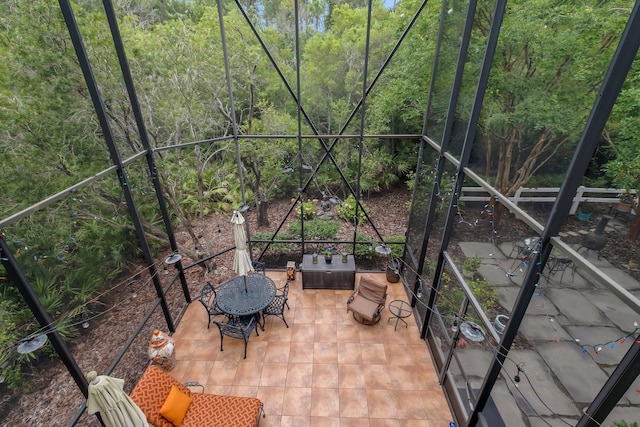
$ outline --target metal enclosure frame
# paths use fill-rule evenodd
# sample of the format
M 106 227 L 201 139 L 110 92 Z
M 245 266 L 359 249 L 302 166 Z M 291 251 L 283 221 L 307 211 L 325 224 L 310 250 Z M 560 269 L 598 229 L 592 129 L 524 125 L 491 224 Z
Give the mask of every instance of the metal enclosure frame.
M 500 344 L 489 370 L 473 402 L 473 409 L 465 418 L 457 391 L 448 379 L 447 368 L 453 356 L 452 350 L 444 360 L 440 360 L 434 349 L 437 346 L 431 330 L 435 297 L 445 265 L 450 265 L 455 273 L 458 271 L 447 250 L 456 212 L 457 199 L 465 176 L 485 188 L 497 198 L 506 199 L 489 184 L 467 168 L 507 1 L 497 0 L 460 159 L 449 152 L 452 130 L 478 0 L 470 0 L 441 141 L 434 141 L 427 136 L 429 106 L 426 107 L 422 135 L 365 135 L 366 98 L 409 33 L 427 2 L 423 1 L 380 69 L 370 83 L 363 79 L 362 97 L 337 135 L 320 135 L 301 104 L 298 0 L 295 0 L 296 87 L 294 92 L 238 0 L 233 0 L 297 105 L 298 135 L 239 135 L 233 103 L 232 80 L 226 51 L 222 0 L 217 0 L 228 91 L 232 110 L 233 139 L 236 154 L 244 204 L 243 172 L 240 164 L 240 146 L 243 138 L 296 138 L 300 147 L 303 139 L 316 138 L 325 154 L 305 181 L 300 165 L 300 194 L 310 185 L 318 168 L 328 159 L 335 167 L 358 203 L 356 210 L 360 209 L 360 171 L 354 188 L 348 183 L 331 151 L 340 138 L 357 138 L 360 158 L 365 138 L 391 136 L 403 139 L 420 138 L 418 170 L 428 149 L 437 152 L 436 176 L 440 177 L 446 163 L 456 166 L 454 194 L 446 213 L 446 220 L 426 314 L 421 318 L 421 330 L 437 369 L 439 370 L 442 385 L 458 426 L 484 425 L 483 412 L 534 291 L 536 281 L 533 268 L 529 270 L 501 339 L 490 330 Z M 145 150 L 126 160 L 121 159 L 69 0 L 58 0 L 114 166 L 73 187 L 85 186 L 115 171 L 124 195 L 169 331 L 175 331 L 175 324 L 165 300 L 165 291 L 157 279 L 150 249 L 127 181 L 126 166 L 145 156 L 172 252 L 178 251 L 153 156 L 165 150 L 211 142 L 211 140 L 155 149 L 150 145 L 111 0 L 102 0 L 141 141 Z M 529 217 L 525 211 L 504 203 L 541 234 L 541 253 L 539 261 L 543 268 L 554 245 L 562 247 L 584 268 L 592 269 L 597 279 L 640 313 L 640 305 L 636 299 L 606 277 L 598 274 L 596 267 L 580 260 L 578 255 L 556 238 L 572 200 L 640 45 L 640 1 L 637 0 L 568 169 L 567 175 L 547 223 L 543 227 Z M 605 418 L 640 372 L 640 345 L 632 347 L 579 421 L 578 427 L 594 426 Z M 409 293 L 415 307 L 415 291 L 425 284 L 420 281 L 435 214 L 433 213 L 439 184 L 437 179 L 432 188 L 427 217 L 413 230 L 421 238 L 416 247 L 405 247 L 403 265 L 410 266 L 413 272 L 406 269 L 402 273 L 408 289 L 413 289 L 413 296 Z M 2 263 L 37 319 L 44 326 L 51 323 L 51 318 L 44 311 L 19 265 L 12 256 L 7 242 L 1 238 Z M 55 348 L 85 397 L 87 393 L 87 383 L 63 340 L 54 331 L 48 332 Z M 14 222 L 61 199 L 72 189 L 66 190 L 0 222 L 0 227 Z M 461 274 L 456 274 L 466 294 L 465 304 L 478 308 L 478 304 Z M 345 135 L 344 132 L 360 107 L 359 135 Z M 372 1 L 368 1 L 367 42 L 365 48 L 365 76 L 367 75 Z M 176 264 L 186 303 L 191 302 L 182 264 Z M 442 4 L 440 36 L 443 32 L 444 18 L 449 3 L 446 0 Z M 415 187 L 410 217 L 417 214 L 414 210 L 417 193 L 426 189 Z M 302 123 L 304 119 L 315 135 L 302 135 Z M 439 37 L 436 49 L 435 63 L 443 42 Z M 300 200 L 299 195 L 286 217 Z M 304 253 L 304 237 L 300 241 Z M 353 245 L 357 244 L 354 230 Z M 384 240 L 375 227 L 379 239 Z M 287 218 L 283 218 L 278 231 Z

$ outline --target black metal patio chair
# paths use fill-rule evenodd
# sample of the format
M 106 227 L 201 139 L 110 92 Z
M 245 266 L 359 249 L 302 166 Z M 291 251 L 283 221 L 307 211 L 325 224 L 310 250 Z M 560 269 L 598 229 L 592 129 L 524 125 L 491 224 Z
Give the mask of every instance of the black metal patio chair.
M 284 314 L 284 310 L 285 304 L 289 310 L 288 302 L 289 281 L 287 280 L 284 286 L 278 289 L 275 297 L 273 301 L 263 310 L 262 314 L 264 319 L 268 316 L 276 316 L 281 318 L 288 329 L 288 325 L 285 319 Z
M 227 316 L 217 305 L 216 300 L 217 295 L 214 287 L 211 283 L 207 281 L 201 291 L 200 295 L 199 300 L 207 311 L 208 315 L 208 324 L 207 328 L 209 328 L 211 323 L 212 319 L 217 316 Z
M 259 334 L 256 326 L 257 324 L 257 316 L 252 315 L 250 316 L 234 316 L 228 317 L 226 322 L 212 321 L 218 326 L 220 333 L 221 347 L 221 351 L 223 351 L 223 338 L 226 336 L 237 339 L 240 339 L 244 341 L 244 359 L 246 359 L 247 345 L 252 332 L 255 330 L 257 337 Z
M 258 261 L 252 261 L 252 266 L 255 273 L 266 275 L 266 263 Z

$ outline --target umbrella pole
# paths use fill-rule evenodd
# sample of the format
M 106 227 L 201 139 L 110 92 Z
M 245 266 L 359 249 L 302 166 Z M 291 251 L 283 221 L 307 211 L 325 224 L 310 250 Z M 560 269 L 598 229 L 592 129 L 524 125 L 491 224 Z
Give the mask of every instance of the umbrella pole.
M 244 277 L 244 283 L 245 289 L 245 293 L 248 293 L 247 284 L 247 277 L 246 275 L 242 276 Z

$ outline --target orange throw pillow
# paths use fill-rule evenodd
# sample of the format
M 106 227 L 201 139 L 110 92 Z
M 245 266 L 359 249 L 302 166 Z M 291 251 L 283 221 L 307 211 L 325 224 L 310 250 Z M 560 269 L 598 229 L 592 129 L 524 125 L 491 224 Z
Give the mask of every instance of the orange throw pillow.
M 171 390 L 168 396 L 159 412 L 164 417 L 173 423 L 176 427 L 180 427 L 188 409 L 192 401 L 192 398 L 182 392 L 176 387 L 172 385 Z

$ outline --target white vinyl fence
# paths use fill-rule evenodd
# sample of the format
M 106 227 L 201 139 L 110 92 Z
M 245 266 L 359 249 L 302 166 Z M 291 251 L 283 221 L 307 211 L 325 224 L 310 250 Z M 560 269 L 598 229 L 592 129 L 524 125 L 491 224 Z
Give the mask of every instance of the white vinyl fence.
M 623 189 L 601 188 L 596 188 L 580 186 L 574 198 L 569 214 L 574 214 L 578 211 L 579 204 L 583 202 L 594 203 L 617 204 L 619 201 L 619 195 L 627 191 Z M 520 202 L 555 202 L 560 187 L 550 187 L 530 188 L 522 187 L 509 199 L 516 205 Z M 489 194 L 486 190 L 480 187 L 463 187 L 461 201 L 488 201 Z M 636 190 L 631 190 L 631 193 L 636 196 Z

